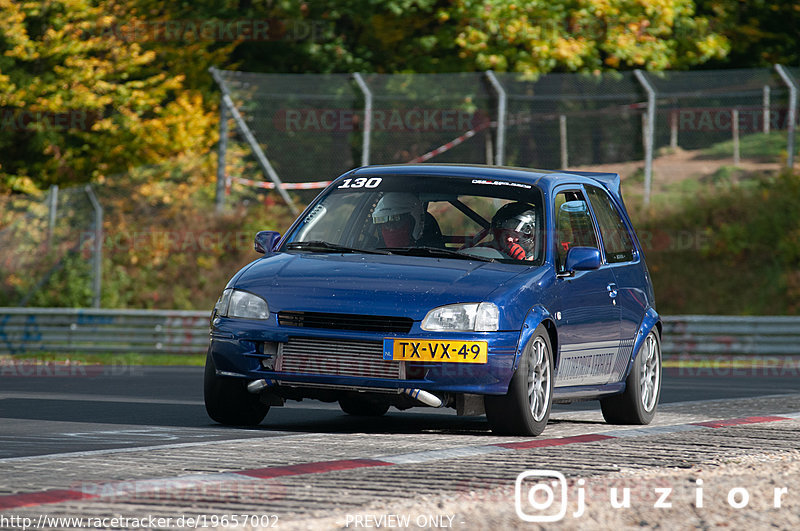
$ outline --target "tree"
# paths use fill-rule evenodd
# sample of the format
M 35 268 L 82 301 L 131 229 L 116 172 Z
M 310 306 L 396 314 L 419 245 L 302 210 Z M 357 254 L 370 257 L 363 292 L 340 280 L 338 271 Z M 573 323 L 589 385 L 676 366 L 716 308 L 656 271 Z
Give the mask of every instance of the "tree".
M 136 20 L 135 15 L 125 18 L 118 16 L 125 4 L 110 3 L 103 6 L 90 0 L 69 0 L 38 2 L 18 2 L 0 0 L 0 119 L 0 190 L 32 191 L 52 183 L 77 183 L 123 171 L 140 164 L 155 163 L 180 153 L 208 149 L 213 139 L 214 116 L 198 91 L 186 87 L 184 73 L 164 69 L 158 64 L 156 53 L 125 26 Z
M 455 39 L 461 57 L 471 59 L 476 69 L 489 69 L 539 74 L 554 71 L 568 72 L 639 68 L 652 70 L 681 69 L 725 56 L 729 46 L 725 38 L 711 30 L 709 20 L 696 15 L 694 2 L 690 0 L 582 0 L 555 2 L 543 0 L 520 2 L 512 0 L 457 0 L 450 8 L 440 11 L 440 18 L 453 17 L 457 22 L 459 32 Z
M 727 38 L 731 44 L 731 51 L 724 61 L 712 61 L 708 66 L 716 68 L 723 67 L 731 68 L 770 67 L 775 64 L 797 65 L 800 60 L 800 3 L 795 2 L 758 0 L 698 0 L 698 11 L 713 20 L 715 29 Z
M 712 30 L 710 18 L 697 15 L 693 0 L 531 0 L 453 0 L 449 2 L 430 0 L 331 0 L 324 2 L 290 3 L 263 2 L 248 4 L 248 14 L 267 14 L 289 22 L 321 23 L 314 38 L 296 42 L 244 43 L 236 48 L 235 55 L 245 69 L 278 72 L 344 72 L 357 71 L 380 72 L 448 72 L 484 70 L 511 71 L 539 74 L 555 71 L 567 72 L 643 68 L 654 70 L 685 68 L 724 57 L 730 47 L 727 39 Z

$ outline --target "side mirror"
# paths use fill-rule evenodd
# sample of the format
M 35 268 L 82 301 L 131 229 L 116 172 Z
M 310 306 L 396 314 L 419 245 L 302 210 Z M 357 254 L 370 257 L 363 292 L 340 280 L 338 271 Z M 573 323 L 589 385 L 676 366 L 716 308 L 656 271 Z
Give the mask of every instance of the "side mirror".
M 601 265 L 601 255 L 599 249 L 592 247 L 572 247 L 568 252 L 566 257 L 565 266 L 566 272 L 593 270 L 598 269 Z
M 275 231 L 259 231 L 256 235 L 254 241 L 254 250 L 259 253 L 264 254 L 267 252 L 272 252 L 276 244 L 279 240 L 281 236 L 279 232 Z

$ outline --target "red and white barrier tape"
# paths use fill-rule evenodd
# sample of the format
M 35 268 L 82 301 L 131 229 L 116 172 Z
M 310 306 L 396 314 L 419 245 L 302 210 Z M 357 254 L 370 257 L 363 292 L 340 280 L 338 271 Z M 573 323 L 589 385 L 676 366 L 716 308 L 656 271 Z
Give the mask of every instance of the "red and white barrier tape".
M 332 181 L 320 181 L 316 182 L 288 183 L 282 183 L 281 188 L 288 190 L 296 190 L 319 189 L 324 188 L 329 185 Z M 276 185 L 272 182 L 258 181 L 236 177 L 232 179 L 237 183 L 264 189 L 275 189 Z
M 417 163 L 424 162 L 438 155 L 447 151 L 469 139 L 482 130 L 492 126 L 496 126 L 496 122 L 492 122 L 486 121 L 453 140 L 425 154 L 411 160 L 409 163 Z

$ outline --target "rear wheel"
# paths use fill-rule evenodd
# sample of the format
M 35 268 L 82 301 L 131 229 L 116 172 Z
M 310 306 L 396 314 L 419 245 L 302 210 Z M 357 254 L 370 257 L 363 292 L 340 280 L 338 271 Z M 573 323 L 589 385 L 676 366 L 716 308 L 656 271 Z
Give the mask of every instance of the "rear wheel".
M 643 425 L 651 422 L 655 414 L 660 394 L 661 380 L 661 352 L 660 339 L 657 332 L 653 330 L 648 335 L 640 348 L 632 369 L 626 381 L 626 388 L 624 393 L 600 400 L 603 415 L 606 422 L 613 424 L 626 424 Z
M 540 325 L 535 331 L 533 336 L 524 349 L 518 368 L 511 380 L 507 394 L 502 396 L 486 395 L 484 399 L 486 414 L 493 431 L 499 434 L 523 435 L 536 436 L 543 432 L 547 424 L 552 404 L 553 380 L 553 361 L 551 345 L 548 334 L 544 326 Z
M 376 417 L 384 415 L 389 409 L 389 404 L 348 397 L 343 397 L 338 400 L 341 410 L 349 415 L 358 416 Z
M 247 391 L 247 379 L 221 377 L 216 374 L 216 369 L 210 353 L 206 360 L 204 379 L 204 395 L 206 411 L 213 420 L 221 424 L 239 426 L 249 426 L 259 424 L 269 411 L 269 406 L 262 403 L 258 394 L 254 394 Z

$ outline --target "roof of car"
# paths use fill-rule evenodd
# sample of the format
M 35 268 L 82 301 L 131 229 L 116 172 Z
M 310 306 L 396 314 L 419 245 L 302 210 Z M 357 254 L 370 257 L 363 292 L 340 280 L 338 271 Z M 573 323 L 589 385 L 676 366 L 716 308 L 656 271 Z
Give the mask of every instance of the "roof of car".
M 569 170 L 547 170 L 515 167 L 461 164 L 399 164 L 397 165 L 383 165 L 367 166 L 355 169 L 347 175 L 362 174 L 439 175 L 478 178 L 505 179 L 534 184 L 548 189 L 563 181 L 581 182 L 581 177 L 592 179 L 602 184 L 617 197 L 621 197 L 619 173 L 612 173 L 592 172 Z

